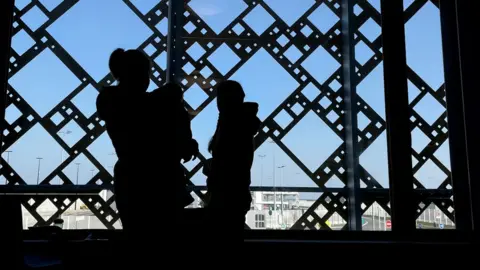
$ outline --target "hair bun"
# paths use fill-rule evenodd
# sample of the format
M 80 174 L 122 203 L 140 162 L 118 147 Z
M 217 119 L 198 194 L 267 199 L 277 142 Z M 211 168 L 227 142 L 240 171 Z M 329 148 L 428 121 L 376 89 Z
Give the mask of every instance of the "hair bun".
M 125 50 L 120 48 L 119 48 L 115 50 L 114 50 L 112 54 L 111 55 L 111 61 L 115 61 L 115 62 L 119 61 L 119 62 L 123 60 L 125 54 Z
M 109 67 L 112 74 L 116 79 L 119 79 L 124 73 L 124 69 L 125 53 L 126 53 L 124 49 L 119 48 L 115 50 L 114 50 L 111 55 L 109 61 Z

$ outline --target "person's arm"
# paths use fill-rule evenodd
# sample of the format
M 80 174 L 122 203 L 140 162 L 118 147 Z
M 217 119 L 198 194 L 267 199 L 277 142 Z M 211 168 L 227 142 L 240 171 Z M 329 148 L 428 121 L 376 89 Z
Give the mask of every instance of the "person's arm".
M 179 122 L 180 126 L 179 132 L 180 142 L 180 146 L 182 149 L 182 157 L 186 163 L 187 162 L 196 159 L 197 155 L 198 155 L 199 149 L 197 141 L 193 139 L 193 134 L 191 128 L 191 122 L 189 113 L 186 110 L 182 109 L 180 116 Z
M 208 159 L 204 162 L 204 164 L 202 172 L 205 176 L 209 177 L 211 173 L 212 159 L 212 158 Z
M 99 117 L 100 118 L 105 121 L 108 117 L 108 113 L 107 112 L 109 111 L 107 107 L 108 105 L 107 101 L 107 97 L 106 97 L 108 93 L 104 90 L 102 90 L 97 97 L 96 102 L 96 106 Z

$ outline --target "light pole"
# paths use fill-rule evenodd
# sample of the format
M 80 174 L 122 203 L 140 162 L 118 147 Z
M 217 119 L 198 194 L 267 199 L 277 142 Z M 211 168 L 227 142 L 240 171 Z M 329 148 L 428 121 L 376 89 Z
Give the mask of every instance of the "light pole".
M 274 145 L 272 149 L 273 155 L 273 182 L 274 200 L 274 218 L 278 223 L 276 212 L 277 214 L 276 195 L 276 179 L 275 175 L 276 171 L 275 152 L 275 150 Z M 272 140 L 270 140 L 269 143 L 274 144 L 276 143 Z
M 14 152 L 10 150 L 8 150 L 4 152 L 7 153 L 7 163 L 9 163 L 10 153 Z
M 111 168 L 111 173 L 113 176 L 114 172 L 113 174 L 114 170 L 114 166 L 115 164 L 112 165 L 107 167 Z M 108 155 L 113 157 L 117 157 L 117 154 L 114 152 L 109 153 Z M 117 159 L 118 161 L 118 158 Z
M 263 169 L 263 161 L 266 156 L 267 155 L 261 154 L 257 156 L 261 159 L 261 181 L 260 185 L 262 188 L 263 184 L 263 176 L 264 178 Z
M 72 133 L 72 131 L 68 130 L 64 131 L 60 131 L 59 134 L 61 134 L 61 137 L 63 141 L 65 141 L 64 137 L 67 135 L 68 135 Z M 61 164 L 62 164 L 64 160 L 64 155 L 63 157 L 64 150 L 62 146 L 61 151 Z M 60 179 L 58 179 L 58 183 L 60 186 L 61 182 L 60 184 Z
M 76 167 L 77 165 L 76 181 L 76 186 L 78 186 L 79 174 L 79 170 L 81 163 L 75 163 Z M 75 203 L 74 209 L 76 212 L 77 208 L 77 204 L 78 198 L 76 198 Z
M 9 164 L 10 153 L 14 152 L 10 150 L 8 150 L 4 152 L 7 153 L 7 164 Z M 5 185 L 7 185 L 7 177 L 5 177 Z
M 64 131 L 60 131 L 59 134 L 61 134 L 62 141 L 63 139 L 64 141 L 64 137 L 67 135 L 68 135 L 72 133 L 72 131 L 68 130 Z M 62 164 L 64 160 L 63 158 L 63 154 L 64 150 L 62 147 L 61 152 L 61 162 Z
M 40 176 L 41 160 L 44 158 L 40 157 L 37 157 L 38 162 L 37 175 L 37 185 L 39 185 Z
M 283 207 L 284 209 L 283 200 L 283 191 L 280 192 L 281 198 L 281 210 L 282 224 L 284 224 L 284 218 Z M 277 168 L 281 170 L 281 180 L 280 187 L 283 188 L 283 183 L 284 171 L 283 169 L 287 166 L 283 165 L 281 166 L 280 166 Z

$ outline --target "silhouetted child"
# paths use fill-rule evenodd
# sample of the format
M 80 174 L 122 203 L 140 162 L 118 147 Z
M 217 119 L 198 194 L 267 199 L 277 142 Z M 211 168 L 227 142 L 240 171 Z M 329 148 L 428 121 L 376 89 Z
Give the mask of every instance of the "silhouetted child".
M 185 163 L 195 158 L 198 154 L 198 144 L 193 138 L 191 128 L 191 118 L 183 103 L 183 92 L 180 86 L 170 83 L 150 93 L 149 94 L 149 100 L 155 104 L 160 107 L 159 114 L 169 114 L 169 126 L 175 127 L 175 132 L 170 132 L 170 138 L 163 143 L 170 144 L 175 141 L 174 145 L 175 149 L 171 151 L 175 156 L 174 160 L 176 164 L 173 164 L 175 171 L 172 179 L 166 179 L 175 183 L 174 190 L 170 191 L 176 195 L 174 208 L 179 210 L 195 201 L 186 188 L 187 182 L 184 170 L 181 164 L 181 159 Z M 160 129 L 159 132 L 165 132 Z M 169 147 L 167 144 L 165 147 Z
M 240 84 L 234 81 L 224 81 L 217 87 L 217 103 L 219 115 L 216 131 L 209 144 L 209 150 L 212 154 L 211 168 L 205 168 L 204 172 L 209 175 L 207 181 L 208 193 L 208 206 L 215 220 L 221 220 L 222 224 L 230 224 L 238 229 L 243 229 L 246 213 L 250 210 L 251 196 L 249 189 L 251 182 L 250 172 L 254 156 L 254 137 L 260 128 L 260 121 L 256 115 L 258 111 L 258 104 L 244 102 L 245 94 Z

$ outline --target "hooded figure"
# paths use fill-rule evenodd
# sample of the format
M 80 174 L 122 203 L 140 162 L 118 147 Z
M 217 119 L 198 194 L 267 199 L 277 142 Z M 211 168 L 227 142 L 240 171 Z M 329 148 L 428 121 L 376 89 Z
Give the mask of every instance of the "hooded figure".
M 167 169 L 172 172 L 167 175 L 172 179 L 165 179 L 168 181 L 174 181 L 173 189 L 172 193 L 175 194 L 175 209 L 180 210 L 192 203 L 194 199 L 187 190 L 187 182 L 184 169 L 181 165 L 181 159 L 185 163 L 195 159 L 198 154 L 198 143 L 193 138 L 191 128 L 191 118 L 183 103 L 183 93 L 181 87 L 172 83 L 170 83 L 148 94 L 148 99 L 152 104 L 152 110 L 151 114 L 158 115 L 158 119 L 162 121 L 165 127 L 169 127 L 174 129 L 165 134 L 165 130 L 159 128 L 155 136 L 164 138 L 163 146 L 157 150 L 160 153 L 164 152 L 171 156 L 172 163 Z
M 208 177 L 207 182 L 208 194 L 207 192 L 208 204 L 208 208 L 216 215 L 221 215 L 235 224 L 236 228 L 243 228 L 246 214 L 250 209 L 250 205 L 252 200 L 249 189 L 251 182 L 251 174 L 250 172 L 254 157 L 254 137 L 258 132 L 261 123 L 259 119 L 256 115 L 258 111 L 258 104 L 244 101 L 245 94 L 240 84 L 234 81 L 225 81 L 218 86 L 217 93 L 217 103 L 219 111 L 219 117 L 215 133 L 210 142 L 209 146 L 209 150 L 212 154 L 211 164 L 207 164 L 204 170 Z

